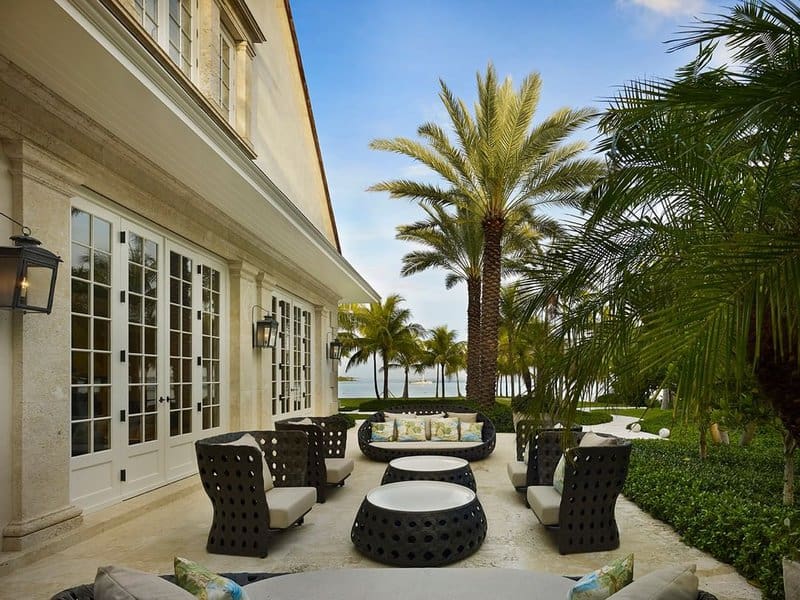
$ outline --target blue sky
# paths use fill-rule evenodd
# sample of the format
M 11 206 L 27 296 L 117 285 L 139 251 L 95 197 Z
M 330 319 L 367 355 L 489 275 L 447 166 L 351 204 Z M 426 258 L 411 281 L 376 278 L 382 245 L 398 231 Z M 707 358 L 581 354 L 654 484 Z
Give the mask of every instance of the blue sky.
M 427 171 L 405 158 L 370 150 L 368 143 L 378 137 L 414 136 L 417 126 L 428 121 L 447 123 L 438 95 L 440 78 L 471 106 L 475 99 L 475 72 L 484 72 L 490 60 L 501 77 L 510 76 L 516 83 L 533 71 L 540 73 L 543 83 L 537 121 L 561 106 L 592 106 L 600 108 L 622 82 L 645 76 L 666 76 L 691 57 L 686 53 L 668 54 L 665 42 L 697 15 L 723 12 L 724 3 L 707 0 L 358 0 L 293 0 L 291 4 L 344 256 L 358 269 L 382 296 L 397 292 L 405 298 L 414 320 L 429 328 L 444 324 L 458 331 L 460 340 L 466 336 L 466 289 L 445 290 L 443 271 L 400 277 L 401 259 L 413 246 L 394 239 L 396 226 L 418 220 L 421 210 L 412 204 L 365 190 L 380 180 L 402 177 L 424 178 Z M 588 130 L 583 136 L 590 140 L 594 133 Z

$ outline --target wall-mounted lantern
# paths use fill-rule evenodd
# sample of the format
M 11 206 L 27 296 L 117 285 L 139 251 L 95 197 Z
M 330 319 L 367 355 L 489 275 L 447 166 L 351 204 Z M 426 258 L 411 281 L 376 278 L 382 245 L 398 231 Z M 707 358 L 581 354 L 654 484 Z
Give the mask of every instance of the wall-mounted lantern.
M 332 360 L 338 360 L 341 358 L 342 348 L 342 344 L 338 337 L 330 341 L 328 345 L 328 358 Z
M 40 247 L 41 242 L 30 236 L 30 229 L 22 225 L 1 212 L 3 216 L 22 227 L 22 234 L 10 238 L 15 244 L 11 247 L 0 247 L 0 309 L 20 310 L 26 312 L 51 313 L 58 268 L 61 258 L 45 248 Z
M 271 348 L 275 346 L 279 324 L 277 319 L 271 315 L 265 315 L 261 320 L 253 321 L 253 348 Z M 253 311 L 257 308 L 264 310 L 261 306 L 255 305 L 251 310 L 251 319 L 253 319 Z

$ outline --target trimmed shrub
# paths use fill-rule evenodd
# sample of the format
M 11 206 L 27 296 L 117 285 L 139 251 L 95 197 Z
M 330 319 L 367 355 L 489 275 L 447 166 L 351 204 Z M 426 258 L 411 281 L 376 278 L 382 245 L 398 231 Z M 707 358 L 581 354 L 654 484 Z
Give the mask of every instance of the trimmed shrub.
M 783 598 L 781 558 L 792 551 L 789 528 L 785 525 L 786 519 L 796 527 L 800 520 L 800 506 L 787 507 L 781 506 L 783 465 L 779 440 L 764 434 L 761 443 L 744 449 L 735 445 L 711 447 L 707 460 L 700 461 L 696 442 L 680 441 L 634 440 L 629 471 L 623 494 L 653 516 L 673 526 L 686 543 L 710 553 L 718 559 L 734 566 L 741 575 L 761 586 L 764 599 L 775 600 Z

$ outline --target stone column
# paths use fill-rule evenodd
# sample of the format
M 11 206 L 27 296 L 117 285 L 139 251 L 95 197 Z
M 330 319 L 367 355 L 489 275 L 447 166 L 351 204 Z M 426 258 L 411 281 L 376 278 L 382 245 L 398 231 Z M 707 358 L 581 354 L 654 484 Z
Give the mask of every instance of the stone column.
M 12 447 L 11 502 L 12 518 L 3 530 L 3 551 L 16 551 L 25 549 L 79 525 L 82 521 L 81 510 L 70 504 L 70 270 L 69 263 L 60 265 L 51 315 L 14 313 L 11 317 L 12 344 L 11 425 Z M 9 160 L 12 179 L 12 216 L 32 230 L 32 235 L 42 241 L 44 247 L 67 259 L 70 254 L 70 199 L 79 183 L 79 177 L 72 167 L 43 150 L 23 141 L 3 141 L 3 148 Z
M 236 44 L 235 83 L 236 88 L 234 92 L 236 105 L 235 114 L 236 119 L 235 128 L 240 135 L 249 141 L 251 132 L 251 120 L 250 116 L 251 108 L 250 85 L 252 69 L 252 62 L 255 54 L 249 43 L 245 41 L 241 41 Z
M 220 104 L 219 86 L 220 68 L 219 64 L 220 54 L 220 35 L 221 27 L 219 6 L 215 0 L 199 0 L 198 21 L 198 75 L 197 84 L 199 88 L 213 103 Z
M 252 347 L 252 309 L 256 302 L 256 278 L 259 274 L 259 269 L 248 263 L 238 261 L 229 264 L 230 282 L 230 314 L 229 389 L 230 393 L 229 406 L 229 428 L 233 431 L 257 428 L 259 424 L 257 386 L 256 378 L 257 372 L 256 365 L 258 349 Z

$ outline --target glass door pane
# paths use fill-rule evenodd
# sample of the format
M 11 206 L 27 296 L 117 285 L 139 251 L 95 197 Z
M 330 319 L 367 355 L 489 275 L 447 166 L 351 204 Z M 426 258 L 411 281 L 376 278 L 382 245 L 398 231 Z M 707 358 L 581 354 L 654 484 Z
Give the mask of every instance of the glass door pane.
M 191 433 L 193 429 L 192 398 L 193 365 L 192 330 L 193 263 L 192 259 L 170 250 L 169 303 L 169 361 L 170 379 L 169 422 L 170 436 L 173 437 Z
M 158 243 L 133 232 L 129 232 L 127 264 L 128 290 L 128 446 L 156 440 L 159 435 L 158 410 L 158 329 L 159 325 L 158 292 L 159 277 L 158 270 Z

